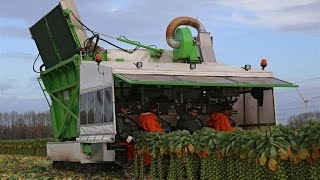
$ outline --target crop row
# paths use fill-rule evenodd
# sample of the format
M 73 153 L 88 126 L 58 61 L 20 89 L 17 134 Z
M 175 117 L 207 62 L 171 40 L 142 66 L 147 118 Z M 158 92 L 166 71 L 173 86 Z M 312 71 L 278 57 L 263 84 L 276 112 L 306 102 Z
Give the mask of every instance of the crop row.
M 48 141 L 52 141 L 52 139 L 25 139 L 21 140 L 1 140 L 0 143 L 0 154 L 14 154 L 29 155 L 34 156 L 32 155 L 41 156 L 46 156 L 46 145 Z
M 167 134 L 139 132 L 135 135 L 136 141 L 135 150 L 134 175 L 142 179 L 146 174 L 146 168 L 144 165 L 144 160 L 147 153 L 151 158 L 151 163 L 148 176 L 158 179 L 264 179 L 320 179 L 320 124 L 310 124 L 298 130 L 293 131 L 283 126 L 278 126 L 272 127 L 264 131 L 247 131 L 239 129 L 232 132 L 219 132 L 209 128 L 204 129 L 191 134 L 187 131 L 178 131 Z

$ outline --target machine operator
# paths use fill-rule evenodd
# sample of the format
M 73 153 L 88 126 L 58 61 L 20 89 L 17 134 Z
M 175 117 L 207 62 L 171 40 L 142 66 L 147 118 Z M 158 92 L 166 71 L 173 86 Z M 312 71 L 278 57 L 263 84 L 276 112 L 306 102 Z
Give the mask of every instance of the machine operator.
M 130 109 L 129 105 L 122 105 L 119 110 L 117 114 L 116 121 L 117 119 L 116 128 L 117 128 L 116 141 L 118 145 L 123 146 L 126 148 L 127 148 L 128 154 L 128 160 L 130 163 L 133 159 L 134 154 L 134 141 L 132 136 L 134 132 L 138 130 L 136 123 L 132 119 L 128 117 L 128 114 Z
M 192 133 L 197 130 L 201 130 L 203 128 L 203 124 L 201 120 L 197 118 L 198 114 L 198 108 L 194 106 L 193 106 L 189 108 L 187 114 L 182 115 L 182 116 L 177 122 L 176 128 L 182 130 L 187 130 L 191 133 Z

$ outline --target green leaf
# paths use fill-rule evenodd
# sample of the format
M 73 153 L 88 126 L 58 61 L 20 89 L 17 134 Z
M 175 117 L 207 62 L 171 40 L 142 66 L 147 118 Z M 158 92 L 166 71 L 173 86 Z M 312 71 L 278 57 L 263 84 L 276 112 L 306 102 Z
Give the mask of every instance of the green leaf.
M 256 148 L 258 149 L 262 148 L 265 144 L 265 142 L 261 142 Z
M 297 147 L 297 145 L 295 141 L 291 140 L 290 143 L 292 147 Z
M 180 142 L 182 142 L 186 140 L 186 137 L 181 137 L 180 140 Z
M 256 154 L 255 150 L 250 150 L 248 153 L 248 157 L 251 158 L 255 158 L 255 154 Z
M 215 149 L 215 145 L 216 144 L 212 143 L 211 139 L 209 142 L 209 144 L 208 144 L 211 149 Z
M 200 142 L 206 142 L 208 140 L 209 136 L 204 136 L 200 138 Z
M 241 159 L 245 159 L 247 156 L 247 151 L 241 151 L 240 153 L 240 157 Z
M 170 152 L 174 152 L 175 148 L 175 146 L 174 145 L 170 145 Z
M 265 149 L 265 155 L 268 157 L 270 157 L 270 146 L 268 144 Z
M 250 147 L 254 145 L 255 144 L 254 140 L 250 140 L 247 142 L 247 146 Z
M 275 150 L 274 146 L 271 146 L 270 151 L 270 157 L 272 158 L 276 158 L 277 154 L 276 150 Z
M 226 155 L 228 155 L 229 150 L 231 146 L 231 144 L 229 144 L 226 149 Z
M 175 148 L 175 152 L 177 153 L 182 151 L 182 143 L 179 143 Z

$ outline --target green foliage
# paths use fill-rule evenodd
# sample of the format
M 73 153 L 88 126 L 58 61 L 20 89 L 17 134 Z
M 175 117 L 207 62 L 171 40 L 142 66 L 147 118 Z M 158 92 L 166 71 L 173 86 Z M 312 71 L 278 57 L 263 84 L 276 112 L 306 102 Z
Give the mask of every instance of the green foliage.
M 152 158 L 151 171 L 148 176 L 158 179 L 247 179 L 251 178 L 258 179 L 293 179 L 293 173 L 297 177 L 310 177 L 310 179 L 319 179 L 320 175 L 319 158 L 320 160 L 320 124 L 308 124 L 300 129 L 293 130 L 283 126 L 275 126 L 263 131 L 245 131 L 240 129 L 230 132 L 219 132 L 209 128 L 205 128 L 192 134 L 187 131 L 177 131 L 167 134 L 141 132 L 135 136 L 136 142 L 136 157 L 143 158 L 143 153 L 149 152 Z M 136 169 L 137 177 L 142 177 L 144 173 Z M 167 163 L 163 162 L 167 159 Z

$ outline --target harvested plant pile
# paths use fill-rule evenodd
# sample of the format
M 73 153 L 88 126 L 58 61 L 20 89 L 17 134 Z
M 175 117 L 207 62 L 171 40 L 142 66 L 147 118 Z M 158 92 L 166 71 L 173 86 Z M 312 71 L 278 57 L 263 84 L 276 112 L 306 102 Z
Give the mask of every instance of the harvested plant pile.
M 177 131 L 167 134 L 141 132 L 136 134 L 135 159 L 133 167 L 135 176 L 141 179 L 146 176 L 157 179 L 215 179 L 320 179 L 320 124 L 310 124 L 296 131 L 294 131 L 282 126 L 276 126 L 264 131 L 247 131 L 239 129 L 232 132 L 219 132 L 208 128 L 198 131 L 191 135 L 188 131 Z M 147 174 L 143 162 L 144 156 L 147 151 L 150 155 L 151 159 L 151 166 Z

